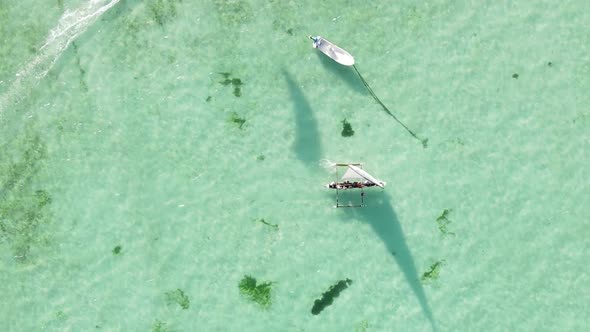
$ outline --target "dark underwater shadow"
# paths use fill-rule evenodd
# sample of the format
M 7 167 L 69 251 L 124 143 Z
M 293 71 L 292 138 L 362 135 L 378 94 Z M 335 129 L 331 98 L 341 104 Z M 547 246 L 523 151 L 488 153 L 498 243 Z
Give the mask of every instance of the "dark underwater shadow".
M 361 208 L 344 208 L 346 214 L 350 217 L 359 218 L 370 224 L 373 229 L 383 242 L 403 273 L 406 280 L 411 288 L 419 303 L 424 314 L 431 324 L 433 331 L 437 330 L 432 312 L 429 305 L 416 268 L 414 260 L 406 243 L 402 228 L 395 212 L 391 204 L 391 197 L 385 192 L 373 192 L 366 193 L 365 203 L 368 205 Z
M 298 85 L 287 71 L 283 70 L 293 104 L 293 109 L 295 117 L 296 131 L 293 149 L 298 159 L 310 166 L 318 163 L 322 154 L 317 122 L 315 118 L 313 110 Z
M 317 55 L 319 58 L 320 62 L 325 69 L 333 73 L 349 85 L 349 87 L 358 93 L 363 94 L 363 95 L 368 93 L 365 87 L 360 79 L 352 67 L 341 65 L 319 51 L 316 51 Z M 329 82 L 326 82 L 327 85 Z

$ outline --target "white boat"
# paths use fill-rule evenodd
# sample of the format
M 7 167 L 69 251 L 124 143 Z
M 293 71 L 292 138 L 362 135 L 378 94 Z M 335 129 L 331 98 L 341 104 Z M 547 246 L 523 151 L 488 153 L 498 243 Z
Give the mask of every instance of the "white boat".
M 350 53 L 331 42 L 320 36 L 313 37 L 309 35 L 309 38 L 313 40 L 313 47 L 319 49 L 323 53 L 337 62 L 341 64 L 346 66 L 350 66 L 354 65 L 354 57 Z

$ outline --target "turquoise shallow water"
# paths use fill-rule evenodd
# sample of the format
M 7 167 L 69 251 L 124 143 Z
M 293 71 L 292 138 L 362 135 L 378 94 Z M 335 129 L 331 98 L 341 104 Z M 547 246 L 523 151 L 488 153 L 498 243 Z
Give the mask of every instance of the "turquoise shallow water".
M 375 1 L 363 5 L 352 1 L 122 1 L 111 0 L 37 2 L 29 1 L 0 1 L 0 291 L 0 330 L 5 331 L 433 331 L 521 330 L 540 331 L 586 331 L 590 278 L 587 272 L 590 207 L 590 94 L 590 2 L 504 1 L 476 5 L 466 1 L 397 2 Z M 367 189 L 366 208 L 334 209 L 335 196 L 322 186 L 335 178 L 318 163 L 322 158 L 337 162 L 363 162 L 365 169 L 387 182 L 386 190 Z M 382 110 L 369 95 L 352 69 L 339 66 L 313 49 L 307 35 L 322 35 L 351 52 L 362 75 L 389 109 L 420 136 L 430 139 L 426 149 Z M 238 285 L 245 274 L 272 283 L 271 305 L 265 309 L 241 294 Z M 310 313 L 315 300 L 341 279 L 353 281 L 319 316 Z M 186 310 L 169 297 L 179 288 L 190 302 Z M 350 122 L 355 136 L 342 137 L 342 120 Z M 446 220 L 448 235 L 438 229 Z

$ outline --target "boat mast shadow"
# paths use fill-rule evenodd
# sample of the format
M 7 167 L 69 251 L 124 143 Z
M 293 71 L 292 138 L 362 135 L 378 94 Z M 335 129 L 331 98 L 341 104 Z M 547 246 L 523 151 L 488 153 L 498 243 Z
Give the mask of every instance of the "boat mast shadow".
M 319 52 L 316 53 L 319 58 L 319 60 L 323 67 L 341 79 L 348 84 L 350 88 L 359 93 L 363 95 L 367 94 L 367 90 L 361 81 L 352 67 L 342 65 L 336 62 L 328 57 Z
M 309 166 L 317 165 L 322 155 L 322 151 L 317 122 L 314 115 L 314 112 L 300 87 L 287 70 L 283 69 L 283 72 L 293 104 L 293 110 L 295 117 L 295 124 L 296 128 L 295 135 L 295 141 L 293 145 L 293 150 L 299 160 Z
M 385 245 L 388 251 L 394 258 L 396 262 L 402 271 L 406 280 L 410 286 L 419 303 L 424 314 L 431 324 L 433 332 L 437 330 L 436 327 L 434 317 L 429 305 L 417 271 L 415 263 L 406 242 L 400 223 L 394 210 L 391 204 L 391 198 L 385 191 L 381 194 L 377 195 L 371 195 L 371 200 L 366 207 L 355 209 L 345 209 L 350 217 L 358 217 L 370 224 L 374 231 L 381 239 Z

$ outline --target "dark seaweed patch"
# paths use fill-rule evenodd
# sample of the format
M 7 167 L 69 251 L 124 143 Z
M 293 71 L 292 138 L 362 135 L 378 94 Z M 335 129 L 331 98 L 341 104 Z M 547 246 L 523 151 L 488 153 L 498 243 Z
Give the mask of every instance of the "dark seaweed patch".
M 323 293 L 321 299 L 316 299 L 310 313 L 314 314 L 312 315 L 317 315 L 328 306 L 330 306 L 333 302 L 334 298 L 338 297 L 341 292 L 347 288 L 352 284 L 352 280 L 348 279 L 338 281 L 337 283 L 331 286 L 327 291 Z
M 552 62 L 550 61 L 546 64 L 550 67 L 552 66 Z
M 273 228 L 278 229 L 278 224 L 273 224 L 268 222 L 263 218 L 260 218 L 253 220 L 256 221 Z
M 342 123 L 343 128 L 341 134 L 344 137 L 350 137 L 354 135 L 354 131 L 352 128 L 350 123 L 345 119 L 344 120 L 343 118 Z
M 176 303 L 183 309 L 188 309 L 190 305 L 190 301 L 187 295 L 180 289 L 175 289 L 177 290 L 170 291 L 165 293 L 167 304 Z
M 239 129 L 242 129 L 243 125 L 245 124 L 246 120 L 245 118 L 241 118 L 236 112 L 232 112 L 230 115 L 230 117 L 229 121 L 232 123 L 233 123 L 238 126 Z
M 206 99 L 206 102 L 210 102 L 212 100 L 212 96 L 208 96 Z
M 440 272 L 440 270 L 443 264 L 444 260 L 442 260 L 436 262 L 430 266 L 430 270 L 426 272 L 424 272 L 421 278 L 421 281 L 426 284 L 438 279 Z
M 519 78 L 519 74 L 515 73 L 511 76 L 515 79 L 518 79 Z
M 290 28 L 286 30 L 287 34 L 289 34 L 291 37 L 293 34 L 293 30 L 294 29 Z
M 263 161 L 265 160 L 265 156 L 263 155 L 258 155 L 256 159 L 259 161 Z
M 452 209 L 444 209 L 442 213 L 436 220 L 436 222 L 440 231 L 443 235 L 455 235 L 455 233 L 454 232 L 450 232 L 447 227 L 451 222 L 448 218 L 450 214 L 452 211 Z
M 257 284 L 256 278 L 246 275 L 242 279 L 239 284 L 240 293 L 245 296 L 250 300 L 258 304 L 266 310 L 271 304 L 271 288 L 272 282 L 266 282 Z
M 117 255 L 121 253 L 122 248 L 121 245 L 118 245 L 114 247 L 112 251 L 113 255 Z
M 231 78 L 231 73 L 227 72 L 220 72 L 219 74 L 223 75 L 224 80 L 218 82 L 224 86 L 232 85 L 234 88 L 233 90 L 233 94 L 237 97 L 242 97 L 241 86 L 244 84 L 240 78 Z

